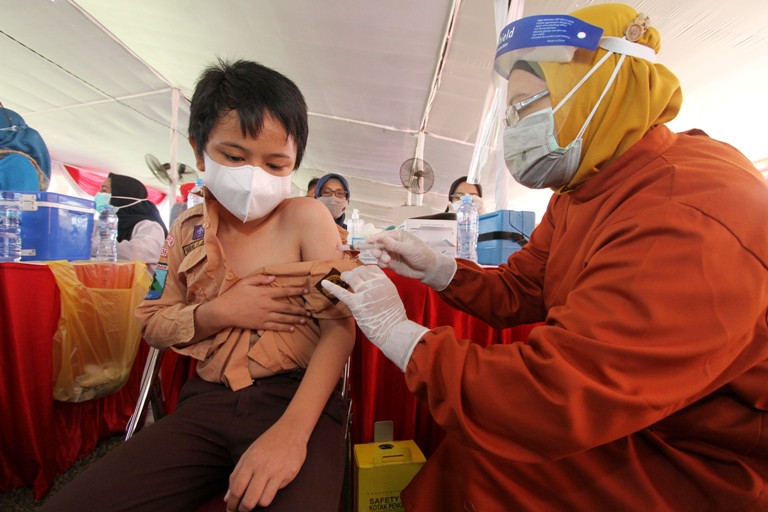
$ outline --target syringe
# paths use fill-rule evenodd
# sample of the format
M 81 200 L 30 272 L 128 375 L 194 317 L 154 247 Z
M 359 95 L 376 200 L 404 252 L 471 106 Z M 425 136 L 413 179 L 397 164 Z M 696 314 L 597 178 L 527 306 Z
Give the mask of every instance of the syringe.
M 343 251 L 350 250 L 360 251 L 374 249 L 380 249 L 384 247 L 384 245 L 380 243 L 358 243 L 354 244 L 345 244 L 338 246 L 338 249 Z

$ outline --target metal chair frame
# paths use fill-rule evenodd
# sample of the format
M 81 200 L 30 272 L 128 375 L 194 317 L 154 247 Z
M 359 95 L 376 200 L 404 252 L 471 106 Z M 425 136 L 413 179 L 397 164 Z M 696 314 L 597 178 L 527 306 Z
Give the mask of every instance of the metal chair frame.
M 158 419 L 165 415 L 165 409 L 163 403 L 163 396 L 159 376 L 160 366 L 164 352 L 154 347 L 150 347 L 146 362 L 143 371 L 140 386 L 139 396 L 133 413 L 128 422 L 126 429 L 125 442 L 143 426 L 148 404 L 152 405 L 154 418 Z M 349 440 L 349 432 L 352 419 L 352 402 L 350 394 L 349 378 L 351 357 L 347 361 L 342 371 L 340 386 L 341 397 L 347 404 L 347 416 L 345 424 L 345 440 Z

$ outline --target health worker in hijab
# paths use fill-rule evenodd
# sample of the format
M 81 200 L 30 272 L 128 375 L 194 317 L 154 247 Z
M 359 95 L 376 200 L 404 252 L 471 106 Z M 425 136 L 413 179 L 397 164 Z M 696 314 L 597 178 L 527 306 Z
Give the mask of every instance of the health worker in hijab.
M 45 143 L 40 134 L 34 129 L 28 126 L 22 117 L 12 110 L 3 107 L 0 102 L 0 190 L 23 191 L 47 191 L 50 182 L 51 168 L 49 152 Z
M 167 235 L 167 229 L 157 207 L 149 200 L 146 187 L 138 180 L 129 176 L 110 173 L 107 179 L 102 183 L 100 191 L 95 197 L 97 211 L 106 204 L 110 204 L 116 207 L 118 220 L 117 247 L 118 261 L 141 261 L 146 263 L 149 272 L 153 273 L 159 259 L 164 242 Z
M 406 511 L 426 512 L 450 510 L 559 512 L 564 511 L 768 511 L 768 243 L 768 185 L 747 158 L 730 145 L 712 139 L 699 129 L 676 134 L 664 125 L 677 115 L 683 98 L 678 78 L 655 60 L 662 40 L 651 19 L 622 4 L 597 4 L 564 16 L 536 16 L 512 22 L 500 35 L 495 68 L 508 82 L 504 135 L 505 162 L 513 177 L 529 187 L 555 189 L 547 209 L 527 244 L 496 269 L 485 269 L 472 262 L 438 254 L 417 238 L 401 232 L 388 232 L 367 239 L 384 245 L 373 252 L 381 265 L 433 287 L 450 306 L 470 313 L 499 328 L 537 322 L 527 341 L 486 347 L 458 338 L 452 326 L 421 326 L 408 319 L 394 285 L 377 266 L 367 265 L 341 275 L 353 293 L 324 280 L 324 286 L 350 307 L 363 334 L 403 371 L 405 382 L 448 435 L 400 496 Z

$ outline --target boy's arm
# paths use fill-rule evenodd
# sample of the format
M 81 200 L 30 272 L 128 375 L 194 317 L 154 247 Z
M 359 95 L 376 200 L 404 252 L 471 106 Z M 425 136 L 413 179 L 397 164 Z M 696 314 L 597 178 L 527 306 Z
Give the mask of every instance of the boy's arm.
M 273 499 L 278 490 L 284 487 L 294 479 L 306 459 L 307 443 L 334 387 L 338 384 L 343 368 L 353 348 L 355 337 L 354 317 L 350 316 L 342 319 L 319 319 L 320 337 L 309 363 L 304 377 L 296 393 L 280 419 L 254 442 L 244 453 L 230 477 L 230 484 L 227 496 L 227 510 L 250 510 L 258 505 L 267 506 Z M 301 205 L 301 211 L 296 212 L 301 225 L 312 225 L 313 229 L 302 229 L 302 261 L 337 259 L 343 256 L 337 249 L 340 242 L 338 230 L 327 210 L 319 201 L 310 200 L 296 203 Z
M 355 340 L 354 321 L 352 317 L 320 320 L 321 336 L 299 388 L 281 418 L 252 444 L 241 457 L 230 477 L 229 491 L 226 498 L 228 511 L 252 509 L 257 505 L 268 506 L 278 491 L 294 480 L 306 458 L 306 449 L 309 438 L 324 408 L 330 394 L 339 381 L 342 370 L 351 352 Z

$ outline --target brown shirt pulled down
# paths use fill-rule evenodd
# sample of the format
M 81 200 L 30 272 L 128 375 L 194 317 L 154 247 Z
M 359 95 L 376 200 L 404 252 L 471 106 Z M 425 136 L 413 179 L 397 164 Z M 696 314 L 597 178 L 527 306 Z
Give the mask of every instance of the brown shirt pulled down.
M 197 373 L 206 381 L 224 383 L 235 391 L 252 383 L 248 362 L 253 362 L 275 373 L 306 367 L 319 337 L 319 327 L 315 321 L 295 325 L 295 332 L 256 331 L 238 328 L 229 328 L 196 343 L 189 344 L 194 335 L 194 311 L 197 306 L 213 299 L 234 285 L 240 279 L 226 263 L 216 231 L 218 224 L 218 205 L 215 201 L 188 210 L 181 214 L 172 227 L 165 243 L 150 292 L 136 312 L 145 339 L 153 347 L 170 349 L 198 360 Z M 357 259 L 347 254 L 342 260 L 293 262 L 265 267 L 256 272 L 277 276 L 268 286 L 305 286 L 310 292 L 303 296 L 286 299 L 309 310 L 313 319 L 345 318 L 351 315 L 347 307 L 325 292 L 318 283 L 325 277 L 336 281 L 335 276 L 360 264 Z

